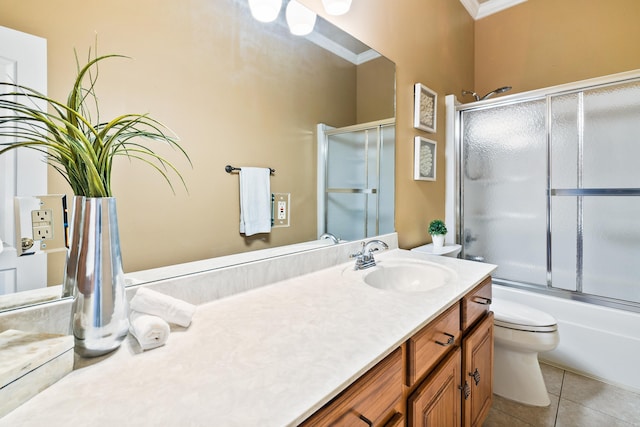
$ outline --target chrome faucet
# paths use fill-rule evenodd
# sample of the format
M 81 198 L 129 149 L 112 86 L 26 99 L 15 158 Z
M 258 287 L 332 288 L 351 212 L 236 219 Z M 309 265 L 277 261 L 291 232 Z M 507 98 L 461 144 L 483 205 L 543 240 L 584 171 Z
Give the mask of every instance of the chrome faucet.
M 380 250 L 380 246 L 383 249 L 388 249 L 388 245 L 384 242 L 380 240 L 375 239 L 366 243 L 362 241 L 362 247 L 361 251 L 355 253 L 350 255 L 350 258 L 356 258 L 355 270 L 360 270 L 375 266 L 376 263 L 373 252 Z
M 323 233 L 319 238 L 319 240 L 326 239 L 330 240 L 335 244 L 339 243 L 339 241 L 336 237 L 336 236 L 331 233 Z

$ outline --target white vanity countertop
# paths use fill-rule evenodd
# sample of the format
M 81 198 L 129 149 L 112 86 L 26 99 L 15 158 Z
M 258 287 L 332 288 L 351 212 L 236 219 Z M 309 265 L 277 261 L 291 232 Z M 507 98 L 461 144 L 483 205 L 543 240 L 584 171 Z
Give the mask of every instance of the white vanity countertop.
M 73 372 L 0 420 L 0 426 L 45 426 L 86 424 L 93 426 L 292 426 L 300 423 L 476 285 L 495 269 L 493 265 L 427 255 L 397 249 L 375 255 L 379 262 L 400 256 L 428 260 L 446 265 L 457 271 L 457 278 L 448 285 L 428 293 L 404 293 L 378 290 L 362 283 L 350 282 L 342 274 L 343 270 L 353 268 L 352 262 L 200 305 L 189 328 L 174 330 L 165 346 L 141 353 L 134 338 L 129 336 L 119 350 Z

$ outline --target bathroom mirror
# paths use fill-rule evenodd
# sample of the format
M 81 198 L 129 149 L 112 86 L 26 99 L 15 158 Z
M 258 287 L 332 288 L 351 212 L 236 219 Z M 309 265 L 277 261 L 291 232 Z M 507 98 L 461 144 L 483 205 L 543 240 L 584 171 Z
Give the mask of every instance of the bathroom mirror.
M 175 195 L 156 173 L 139 163 L 122 161 L 114 172 L 113 185 L 116 194 L 125 273 L 214 258 L 222 263 L 243 263 L 243 258 L 225 256 L 278 247 L 277 255 L 311 248 L 301 242 L 317 240 L 316 201 L 316 127 L 320 122 L 336 128 L 395 117 L 395 64 L 319 16 L 313 33 L 308 38 L 290 35 L 281 9 L 277 22 L 261 23 L 251 17 L 246 0 L 194 0 L 187 4 L 168 1 L 131 3 L 126 0 L 99 3 L 71 0 L 62 5 L 34 0 L 23 0 L 0 16 L 1 25 L 48 39 L 48 95 L 64 100 L 75 72 L 74 47 L 82 60 L 97 40 L 99 54 L 119 53 L 133 58 L 102 65 L 97 91 L 102 97 L 101 113 L 106 117 L 124 112 L 148 112 L 177 133 L 193 161 L 192 168 L 172 151 L 165 154 L 182 170 L 189 193 L 174 181 Z M 238 232 L 238 176 L 224 171 L 227 164 L 237 167 L 248 166 L 272 167 L 276 171 L 271 180 L 271 191 L 291 194 L 291 227 L 273 229 L 270 234 L 245 237 Z M 60 282 L 65 258 L 60 254 L 49 255 L 49 271 L 61 272 L 57 280 L 49 274 L 50 284 Z M 71 193 L 61 177 L 49 173 L 49 193 Z M 276 255 L 271 251 L 265 251 L 265 257 Z M 70 27 L 67 16 L 74 16 Z

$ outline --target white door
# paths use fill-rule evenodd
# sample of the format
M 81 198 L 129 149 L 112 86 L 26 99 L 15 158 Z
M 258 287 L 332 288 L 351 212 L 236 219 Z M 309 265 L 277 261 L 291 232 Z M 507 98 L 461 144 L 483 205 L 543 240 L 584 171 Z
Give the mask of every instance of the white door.
M 3 243 L 3 250 L 0 254 L 0 295 L 4 294 L 45 287 L 47 279 L 46 253 L 37 251 L 32 255 L 17 257 L 16 252 L 16 238 L 14 214 L 14 196 L 31 196 L 47 194 L 47 167 L 42 154 L 34 150 L 20 149 L 0 155 L 0 239 Z M 4 27 L 0 27 L 0 80 L 6 82 L 15 82 L 47 94 L 47 52 L 46 39 L 17 31 Z M 44 103 L 41 108 L 46 109 Z

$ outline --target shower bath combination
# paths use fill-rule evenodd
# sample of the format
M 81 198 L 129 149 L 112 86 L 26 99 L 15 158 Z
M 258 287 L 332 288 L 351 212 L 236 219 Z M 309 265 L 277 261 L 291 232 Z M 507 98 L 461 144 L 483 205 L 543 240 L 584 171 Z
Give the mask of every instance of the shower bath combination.
M 481 97 L 475 92 L 471 91 L 463 90 L 462 93 L 463 96 L 470 95 L 474 97 L 475 101 L 479 101 L 487 99 L 494 95 L 503 93 L 508 91 L 512 89 L 512 87 L 510 86 L 505 86 L 496 89 L 488 93 Z

